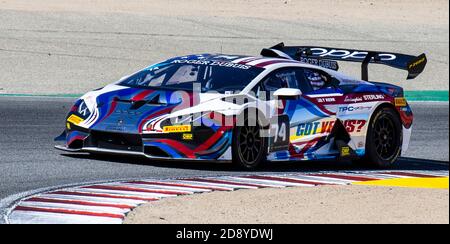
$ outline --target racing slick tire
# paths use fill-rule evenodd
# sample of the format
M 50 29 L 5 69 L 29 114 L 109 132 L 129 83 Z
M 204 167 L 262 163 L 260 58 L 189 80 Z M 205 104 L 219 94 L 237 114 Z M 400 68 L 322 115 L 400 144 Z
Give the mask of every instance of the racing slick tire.
M 256 119 L 246 116 L 245 116 L 243 125 L 239 125 L 235 127 L 233 131 L 232 148 L 232 155 L 233 163 L 241 168 L 248 170 L 252 170 L 256 168 L 262 164 L 266 162 L 267 158 L 268 146 L 268 142 L 267 137 L 261 136 L 261 126 Z
M 402 125 L 398 115 L 392 108 L 384 107 L 375 112 L 369 124 L 369 126 L 366 141 L 366 156 L 360 161 L 367 165 L 383 168 L 392 167 L 396 162 L 401 153 L 401 147 L 403 139 L 402 136 Z

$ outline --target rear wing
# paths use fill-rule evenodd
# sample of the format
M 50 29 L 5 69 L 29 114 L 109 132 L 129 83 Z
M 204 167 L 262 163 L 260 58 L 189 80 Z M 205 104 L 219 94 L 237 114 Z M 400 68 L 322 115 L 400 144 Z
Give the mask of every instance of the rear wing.
M 260 55 L 270 57 L 288 58 L 315 65 L 335 70 L 339 69 L 336 61 L 356 62 L 361 63 L 361 79 L 367 81 L 368 81 L 368 64 L 373 63 L 386 65 L 391 67 L 408 71 L 407 79 L 415 79 L 425 68 L 427 61 L 426 55 L 424 54 L 417 56 L 396 53 L 372 51 L 357 50 L 337 48 L 310 46 L 285 46 L 284 43 L 280 43 L 270 48 L 262 50 Z

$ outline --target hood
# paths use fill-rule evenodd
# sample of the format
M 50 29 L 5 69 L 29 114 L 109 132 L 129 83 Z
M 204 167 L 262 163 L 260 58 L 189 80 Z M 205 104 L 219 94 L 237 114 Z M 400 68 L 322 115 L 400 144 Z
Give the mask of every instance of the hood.
M 132 133 L 130 134 L 140 133 L 143 121 L 171 113 L 173 109 L 179 106 L 189 106 L 194 100 L 192 92 L 187 92 L 164 90 L 155 90 L 125 87 L 115 85 L 111 85 L 99 90 L 88 93 L 81 98 L 85 103 L 91 114 L 81 125 L 86 128 L 102 131 L 121 132 Z
M 234 104 L 222 101 L 229 95 L 225 95 L 216 93 L 197 94 L 185 91 L 161 90 L 124 87 L 116 85 L 110 85 L 99 90 L 88 93 L 81 98 L 85 103 L 85 106 L 89 109 L 90 115 L 80 126 L 94 130 L 103 131 L 128 133 L 133 134 L 142 133 L 144 125 L 150 121 L 163 119 L 187 114 L 213 110 L 228 109 L 234 109 Z

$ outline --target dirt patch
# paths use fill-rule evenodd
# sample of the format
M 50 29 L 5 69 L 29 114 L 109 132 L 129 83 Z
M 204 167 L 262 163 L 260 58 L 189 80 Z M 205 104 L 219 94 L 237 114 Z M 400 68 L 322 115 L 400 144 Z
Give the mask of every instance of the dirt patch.
M 227 1 L 219 0 L 189 0 L 185 1 L 169 0 L 153 0 L 147 1 L 137 0 L 121 1 L 81 0 L 66 1 L 52 0 L 29 1 L 25 0 L 2 0 L 0 4 L 0 8 L 5 9 L 28 11 L 61 11 L 117 13 L 150 14 L 169 16 L 201 16 L 224 17 L 250 17 L 289 20 L 313 19 L 326 21 L 327 17 L 335 20 L 351 20 L 360 19 L 368 21 L 374 20 L 392 23 L 393 20 L 399 20 L 401 25 L 406 19 L 408 24 L 440 24 L 448 18 L 448 11 L 444 11 L 446 5 L 448 10 L 448 1 L 442 0 L 427 1 L 417 0 L 389 0 L 381 1 L 357 0 L 333 1 L 329 2 L 312 0 L 278 0 L 274 1 L 256 0 L 231 0 Z
M 236 224 L 262 223 L 266 224 L 287 223 L 426 223 L 449 223 L 449 191 L 440 189 L 425 189 L 356 186 L 325 186 L 321 187 L 305 187 L 277 189 L 242 190 L 234 192 L 218 192 L 167 199 L 143 205 L 134 210 L 126 217 L 125 224 L 153 223 L 158 224 L 218 224 L 223 223 Z

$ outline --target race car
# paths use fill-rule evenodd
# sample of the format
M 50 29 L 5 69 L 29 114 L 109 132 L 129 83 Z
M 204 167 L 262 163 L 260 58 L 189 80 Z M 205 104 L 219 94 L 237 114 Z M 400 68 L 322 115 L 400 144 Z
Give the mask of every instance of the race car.
M 345 160 L 365 163 L 381 167 L 388 167 L 394 164 L 399 156 L 407 150 L 412 130 L 413 114 L 401 87 L 385 83 L 370 82 L 368 78 L 368 63 L 376 63 L 408 71 L 408 80 L 417 77 L 425 68 L 427 61 L 425 54 L 414 56 L 396 53 L 309 46 L 286 46 L 282 43 L 261 50 L 261 56 L 253 56 L 214 54 L 202 54 L 177 57 L 152 65 L 102 88 L 89 92 L 76 101 L 66 118 L 65 132 L 54 140 L 65 141 L 64 145 L 54 146 L 58 149 L 70 152 L 84 152 L 143 156 L 151 159 L 229 161 L 246 169 L 253 169 L 268 161 Z M 362 75 L 361 79 L 351 77 L 338 72 L 340 61 L 361 62 Z

